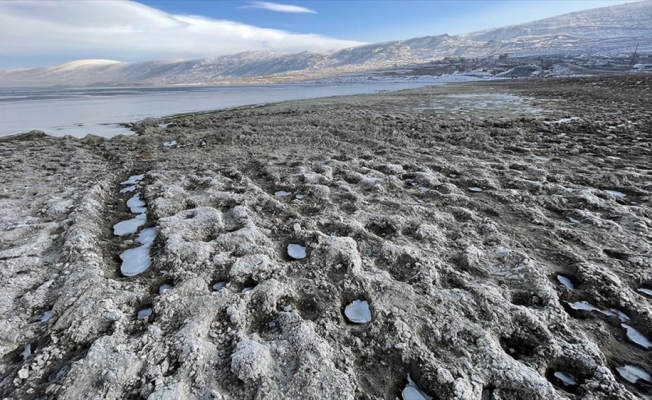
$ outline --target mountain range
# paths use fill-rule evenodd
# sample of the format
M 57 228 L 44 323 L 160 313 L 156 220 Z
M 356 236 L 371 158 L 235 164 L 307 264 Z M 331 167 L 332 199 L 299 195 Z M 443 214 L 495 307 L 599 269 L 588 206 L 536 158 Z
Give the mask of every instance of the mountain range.
M 0 87 L 116 85 L 120 84 L 135 85 L 205 84 L 235 81 L 245 78 L 265 77 L 290 80 L 297 77 L 308 78 L 327 75 L 333 76 L 356 72 L 386 69 L 427 62 L 448 57 L 484 57 L 507 53 L 512 56 L 590 55 L 618 55 L 631 54 L 638 43 L 640 52 L 652 52 L 652 0 L 648 0 L 567 14 L 524 24 L 454 36 L 442 35 L 379 43 L 320 53 L 307 52 L 288 54 L 270 51 L 253 51 L 224 56 L 191 60 L 164 60 L 127 63 L 109 60 L 81 60 L 50 68 L 36 68 L 0 71 Z

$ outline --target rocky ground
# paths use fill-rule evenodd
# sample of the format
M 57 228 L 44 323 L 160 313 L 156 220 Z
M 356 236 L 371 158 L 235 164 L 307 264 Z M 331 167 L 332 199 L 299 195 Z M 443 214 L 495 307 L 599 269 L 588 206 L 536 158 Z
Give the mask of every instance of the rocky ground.
M 402 92 L 304 101 L 179 117 L 136 124 L 139 136 L 83 139 L 47 137 L 37 132 L 0 141 L 0 353 L 0 392 L 3 398 L 26 399 L 428 399 L 632 399 L 652 396 L 652 287 L 652 79 L 632 76 L 597 79 L 522 81 L 445 86 Z M 114 236 L 113 225 L 135 217 L 126 202 L 138 193 L 147 208 L 140 232 L 155 227 L 157 236 L 151 245 L 137 235 Z M 128 277 L 121 274 L 122 252 L 141 246 L 152 262 L 144 272 Z M 344 310 L 355 300 L 366 301 L 372 314 L 370 323 L 350 323 Z M 289 243 L 306 247 L 306 258 L 294 259 L 286 253 Z

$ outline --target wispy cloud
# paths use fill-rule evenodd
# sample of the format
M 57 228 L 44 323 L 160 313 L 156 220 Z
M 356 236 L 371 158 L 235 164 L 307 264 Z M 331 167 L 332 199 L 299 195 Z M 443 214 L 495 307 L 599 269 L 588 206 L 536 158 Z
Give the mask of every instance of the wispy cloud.
M 44 64 L 37 60 L 70 60 L 88 58 L 105 58 L 123 61 L 135 61 L 172 58 L 196 58 L 222 55 L 254 50 L 272 50 L 284 52 L 321 51 L 357 46 L 364 43 L 354 41 L 342 40 L 315 34 L 302 34 L 281 30 L 263 28 L 232 21 L 211 19 L 199 16 L 175 15 L 132 1 L 85 1 L 65 0 L 51 1 L 34 0 L 30 1 L 0 1 L 0 68 L 37 65 Z M 21 65 L 17 60 L 26 60 Z
M 307 13 L 316 14 L 316 11 L 305 7 L 295 5 L 274 3 L 273 2 L 259 1 L 253 1 L 246 5 L 241 8 L 249 8 L 262 9 L 276 12 L 291 13 Z

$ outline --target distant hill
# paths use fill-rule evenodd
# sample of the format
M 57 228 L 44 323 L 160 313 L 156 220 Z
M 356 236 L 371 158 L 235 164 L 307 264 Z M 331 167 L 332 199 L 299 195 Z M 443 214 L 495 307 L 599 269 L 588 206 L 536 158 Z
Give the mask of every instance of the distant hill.
M 217 57 L 192 60 L 170 60 L 124 63 L 107 60 L 81 60 L 55 67 L 0 71 L 0 87 L 67 85 L 71 86 L 133 84 L 206 84 L 253 77 L 264 77 L 276 74 L 297 75 L 306 78 L 330 72 L 337 74 L 395 67 L 449 57 L 481 57 L 506 53 L 512 55 L 568 55 L 577 54 L 610 55 L 631 53 L 637 43 L 642 51 L 652 51 L 652 0 L 566 14 L 525 24 L 454 36 L 443 35 L 380 43 L 321 53 L 306 52 L 295 54 L 287 54 L 269 51 L 254 51 Z

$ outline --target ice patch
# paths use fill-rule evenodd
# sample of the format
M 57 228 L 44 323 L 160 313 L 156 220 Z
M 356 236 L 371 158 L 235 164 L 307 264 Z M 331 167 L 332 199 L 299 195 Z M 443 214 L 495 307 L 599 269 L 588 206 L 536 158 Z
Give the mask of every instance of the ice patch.
M 620 322 L 626 322 L 630 320 L 630 319 L 626 314 L 621 311 L 617 309 L 612 308 L 610 309 L 599 311 L 602 313 L 606 315 L 619 317 L 618 318 L 622 321 Z
M 652 297 L 652 290 L 650 289 L 643 288 L 639 288 L 638 291 L 639 292 L 651 297 Z
M 117 236 L 122 236 L 135 233 L 139 227 L 143 226 L 146 222 L 146 214 L 140 214 L 134 218 L 126 221 L 122 221 L 114 225 L 114 234 Z
M 574 303 L 570 303 L 570 307 L 575 310 L 586 311 L 601 311 L 600 309 L 585 301 L 579 301 Z
M 290 257 L 297 260 L 302 259 L 306 257 L 306 248 L 298 244 L 289 244 L 287 247 L 287 252 Z
M 149 318 L 149 317 L 152 313 L 152 308 L 147 308 L 139 311 L 138 312 L 137 316 L 137 320 L 143 320 Z
M 220 281 L 216 283 L 212 287 L 214 291 L 219 291 L 225 288 L 228 282 L 226 281 Z
M 573 289 L 574 287 L 574 285 L 570 279 L 562 275 L 557 275 L 557 278 L 559 282 L 567 288 L 569 289 Z
M 635 366 L 629 365 L 624 365 L 626 366 L 616 368 L 618 372 L 621 376 L 623 378 L 631 383 L 636 383 L 640 379 L 650 383 L 652 383 L 652 378 L 650 374 L 641 368 Z
M 138 240 L 141 244 L 148 246 L 150 246 L 154 241 L 156 237 L 156 228 L 154 227 L 152 228 L 148 228 L 143 230 L 139 233 Z
M 403 400 L 431 400 L 432 398 L 421 391 L 414 381 L 413 381 L 408 373 L 408 385 L 404 388 L 402 392 L 402 396 Z
M 140 195 L 141 194 L 137 193 L 127 201 L 126 205 L 127 205 L 132 213 L 137 214 L 142 214 L 146 212 L 147 208 L 145 207 L 146 203 L 142 200 L 140 199 Z
M 52 311 L 48 311 L 50 310 L 46 311 L 45 311 L 42 316 L 40 321 L 43 323 L 47 323 L 51 318 L 53 314 Z
M 285 191 L 281 190 L 282 191 L 276 191 L 275 194 L 276 197 L 286 197 L 291 195 L 293 193 Z
M 605 192 L 606 192 L 613 196 L 618 198 L 622 198 L 626 197 L 626 194 L 618 191 L 610 190 L 605 190 Z
M 140 174 L 142 175 L 133 175 L 128 178 L 129 179 L 121 183 L 121 185 L 132 185 L 136 184 L 141 181 L 144 177 L 144 174 Z
M 621 324 L 622 327 L 626 329 L 628 339 L 634 343 L 646 349 L 652 348 L 652 344 L 647 338 L 634 328 L 626 324 Z
M 482 192 L 483 190 L 481 188 L 477 187 L 469 187 L 468 190 L 472 192 L 479 193 L 477 192 Z
M 345 315 L 349 321 L 359 324 L 365 324 L 371 322 L 372 318 L 370 309 L 367 301 L 354 300 L 351 304 L 346 306 L 345 311 Z
M 126 187 L 122 189 L 121 189 L 119 193 L 124 193 L 133 192 L 136 188 L 136 186 L 134 185 Z
M 570 374 L 558 371 L 554 373 L 554 376 L 558 379 L 566 386 L 573 386 L 577 385 L 577 382 L 574 376 Z
M 23 361 L 25 361 L 32 355 L 31 348 L 31 343 L 30 345 L 29 343 L 25 345 L 24 348 L 23 352 L 21 354 L 23 358 Z
M 127 250 L 120 254 L 120 257 L 122 261 L 121 272 L 124 276 L 131 277 L 135 276 L 147 270 L 151 265 L 151 260 L 149 252 L 150 246 L 148 245 L 144 245 L 136 248 Z
M 177 141 L 175 140 L 171 140 L 173 141 L 168 141 L 163 143 L 163 146 L 166 147 L 175 147 L 177 145 Z
M 297 194 L 296 197 L 296 199 L 301 200 L 305 197 L 304 196 L 303 194 Z

